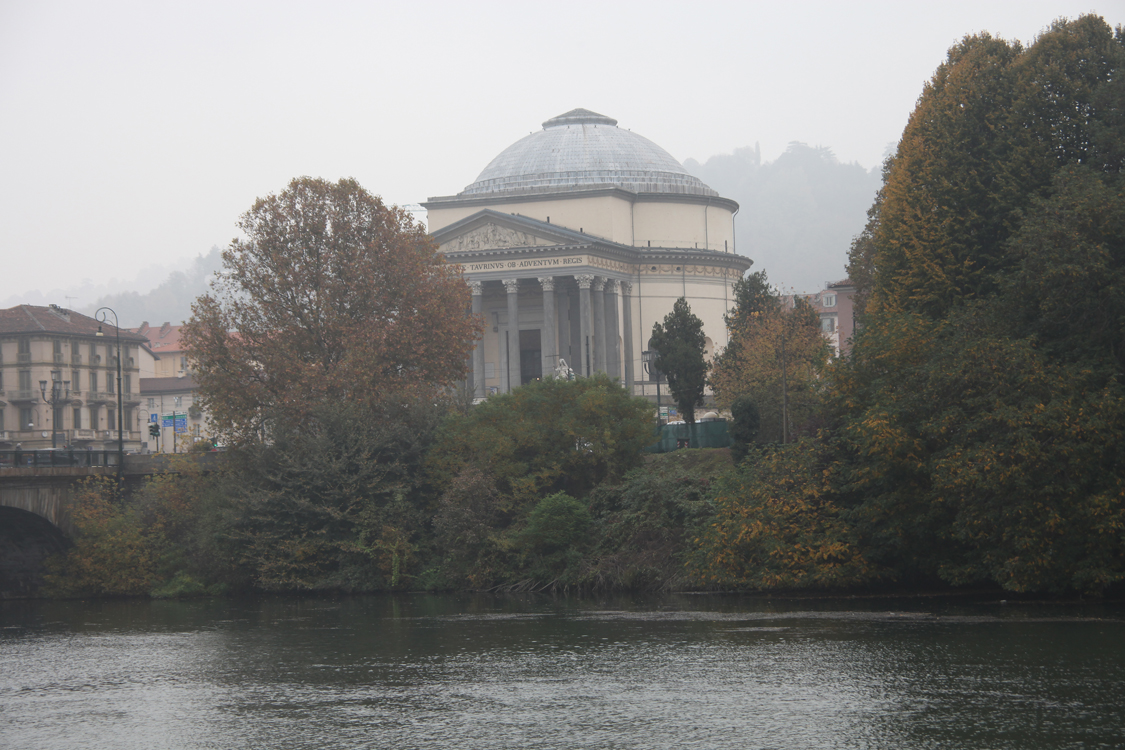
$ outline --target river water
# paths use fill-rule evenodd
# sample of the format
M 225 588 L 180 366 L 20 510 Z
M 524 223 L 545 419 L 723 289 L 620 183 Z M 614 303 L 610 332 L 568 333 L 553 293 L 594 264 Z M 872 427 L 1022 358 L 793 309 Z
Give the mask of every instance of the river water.
M 230 600 L 0 603 L 0 749 L 459 748 L 1125 748 L 1125 609 L 1108 605 L 1047 605 L 929 600 L 846 600 L 790 601 L 711 596 L 578 598 L 413 595 L 376 597 Z

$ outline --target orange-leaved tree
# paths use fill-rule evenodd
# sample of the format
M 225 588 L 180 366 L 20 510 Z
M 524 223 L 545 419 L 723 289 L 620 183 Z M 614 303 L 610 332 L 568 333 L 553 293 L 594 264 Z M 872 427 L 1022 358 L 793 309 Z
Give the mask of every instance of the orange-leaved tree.
M 264 426 L 299 425 L 321 404 L 349 403 L 358 407 L 428 398 L 465 376 L 468 352 L 482 325 L 468 314 L 470 296 L 459 267 L 446 263 L 423 227 L 399 207 L 389 207 L 350 178 L 335 182 L 305 177 L 293 180 L 282 193 L 258 199 L 238 224 L 246 237 L 234 240 L 223 255 L 224 267 L 212 284 L 212 292 L 197 299 L 184 333 L 185 344 L 195 363 L 200 393 L 222 438 L 235 443 L 254 442 Z
M 790 309 L 770 286 L 764 272 L 758 272 L 736 283 L 735 306 L 725 318 L 731 341 L 711 366 L 710 382 L 719 405 L 729 408 L 738 397 L 748 397 L 755 405 L 760 416 L 758 441 L 763 442 L 785 442 L 803 432 L 809 432 L 819 409 L 820 372 L 831 355 L 831 349 L 820 330 L 819 316 L 804 299 L 796 298 Z

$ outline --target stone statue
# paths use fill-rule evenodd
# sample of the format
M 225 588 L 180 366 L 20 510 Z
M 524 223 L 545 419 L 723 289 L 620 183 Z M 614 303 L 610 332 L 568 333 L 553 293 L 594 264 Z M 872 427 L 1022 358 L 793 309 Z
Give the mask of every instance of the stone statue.
M 558 364 L 555 369 L 554 372 L 556 378 L 566 380 L 574 380 L 574 374 L 571 368 L 566 364 L 565 359 L 560 357 Z

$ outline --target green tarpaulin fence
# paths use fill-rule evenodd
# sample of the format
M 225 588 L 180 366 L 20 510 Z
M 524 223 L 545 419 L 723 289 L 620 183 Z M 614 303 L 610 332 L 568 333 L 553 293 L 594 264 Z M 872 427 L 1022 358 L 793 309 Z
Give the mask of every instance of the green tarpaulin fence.
M 664 425 L 658 442 L 646 448 L 647 452 L 660 453 L 673 451 L 679 448 L 716 448 L 729 447 L 730 443 L 726 420 L 717 420 L 711 419 L 690 425 L 681 423 Z

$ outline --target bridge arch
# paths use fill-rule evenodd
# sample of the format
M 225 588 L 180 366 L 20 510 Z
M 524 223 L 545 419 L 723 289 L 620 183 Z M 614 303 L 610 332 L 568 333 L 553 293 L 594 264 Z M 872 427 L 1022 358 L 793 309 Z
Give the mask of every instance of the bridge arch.
M 21 508 L 0 506 L 0 599 L 19 598 L 35 596 L 42 582 L 47 558 L 65 551 L 69 543 L 60 528 L 38 514 Z

